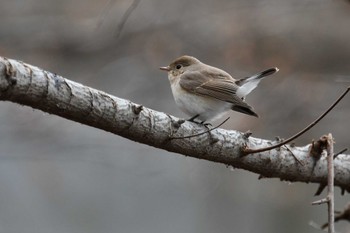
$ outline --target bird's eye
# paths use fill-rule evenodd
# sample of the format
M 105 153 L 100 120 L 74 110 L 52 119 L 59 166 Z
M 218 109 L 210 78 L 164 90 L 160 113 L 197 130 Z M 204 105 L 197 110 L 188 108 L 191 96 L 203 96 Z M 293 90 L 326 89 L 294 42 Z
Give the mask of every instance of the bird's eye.
M 175 68 L 178 70 L 182 68 L 182 65 L 181 64 L 177 64 Z

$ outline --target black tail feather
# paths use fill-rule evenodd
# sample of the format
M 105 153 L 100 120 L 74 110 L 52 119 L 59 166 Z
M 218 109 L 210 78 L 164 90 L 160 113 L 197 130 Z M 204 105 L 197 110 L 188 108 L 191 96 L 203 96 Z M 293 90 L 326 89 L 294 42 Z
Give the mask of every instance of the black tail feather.
M 260 78 L 271 75 L 277 72 L 278 72 L 279 69 L 276 67 L 272 68 L 270 68 L 255 75 L 256 76 L 258 77 L 256 78 Z
M 254 112 L 252 107 L 249 106 L 249 108 L 247 107 L 237 105 L 233 105 L 231 108 L 232 110 L 243 113 L 249 115 L 257 117 L 259 117 L 257 113 Z
M 273 74 L 279 71 L 280 70 L 276 67 L 272 68 L 270 68 L 254 75 L 249 77 L 243 78 L 236 81 L 236 83 L 238 86 L 242 86 L 245 83 L 249 81 L 257 79 L 261 79 L 262 78 Z

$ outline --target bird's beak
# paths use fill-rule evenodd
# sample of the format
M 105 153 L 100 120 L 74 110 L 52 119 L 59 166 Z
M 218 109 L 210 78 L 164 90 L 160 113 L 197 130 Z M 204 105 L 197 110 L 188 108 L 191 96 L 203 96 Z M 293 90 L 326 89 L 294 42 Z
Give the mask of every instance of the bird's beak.
M 169 72 L 170 71 L 170 67 L 168 66 L 164 67 L 160 67 L 160 70 L 168 71 Z

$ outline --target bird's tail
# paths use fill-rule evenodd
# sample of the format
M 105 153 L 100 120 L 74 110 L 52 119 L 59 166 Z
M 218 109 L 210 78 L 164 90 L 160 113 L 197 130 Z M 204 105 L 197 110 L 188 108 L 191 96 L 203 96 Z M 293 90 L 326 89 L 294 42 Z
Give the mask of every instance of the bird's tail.
M 236 93 L 240 98 L 244 98 L 247 95 L 254 89 L 256 88 L 261 79 L 265 77 L 273 74 L 279 71 L 279 69 L 275 67 L 276 68 L 271 68 L 254 75 L 246 78 L 241 79 L 236 81 L 236 83 L 239 87 Z

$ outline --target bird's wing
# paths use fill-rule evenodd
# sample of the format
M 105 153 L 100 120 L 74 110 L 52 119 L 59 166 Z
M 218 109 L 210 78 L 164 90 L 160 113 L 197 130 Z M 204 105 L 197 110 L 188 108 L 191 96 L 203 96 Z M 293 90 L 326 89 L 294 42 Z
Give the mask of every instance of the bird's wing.
M 182 74 L 179 83 L 182 88 L 189 92 L 196 94 L 211 97 L 223 101 L 228 102 L 233 104 L 232 109 L 250 115 L 258 116 L 249 105 L 236 95 L 236 92 L 239 86 L 236 84 L 234 79 L 224 74 L 209 72 L 206 73 L 197 71 L 192 71 L 190 72 L 186 72 Z

